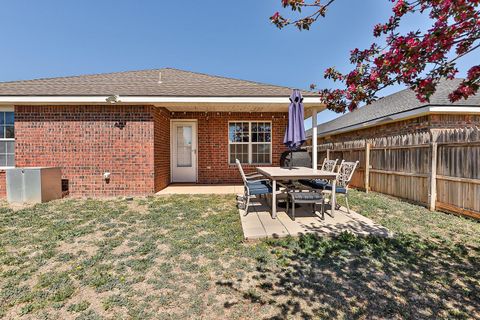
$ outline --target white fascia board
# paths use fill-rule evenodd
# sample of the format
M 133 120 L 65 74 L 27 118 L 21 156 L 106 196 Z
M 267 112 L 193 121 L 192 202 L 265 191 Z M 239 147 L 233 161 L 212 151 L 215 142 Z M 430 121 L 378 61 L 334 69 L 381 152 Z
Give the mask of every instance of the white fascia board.
M 80 96 L 70 96 L 66 97 L 54 96 L 0 96 L 0 103 L 5 104 L 28 104 L 51 103 L 103 103 L 107 103 L 106 99 L 109 97 L 105 96 L 96 96 L 92 97 Z
M 433 113 L 480 113 L 480 105 L 478 106 L 430 106 L 429 111 Z
M 290 104 L 289 97 L 160 97 L 138 96 L 118 96 L 118 102 L 115 104 L 144 103 L 152 104 L 159 103 L 218 103 L 227 104 L 231 103 L 240 104 Z M 5 104 L 44 104 L 48 103 L 55 104 L 83 103 L 96 104 L 105 104 L 110 96 L 0 96 L 0 103 Z M 304 103 L 307 104 L 321 105 L 319 98 L 315 97 L 304 97 Z
M 422 116 L 424 115 L 437 113 L 480 113 L 480 106 L 426 106 L 417 109 L 403 112 L 398 114 L 387 116 L 377 119 L 363 123 L 355 125 L 318 135 L 318 137 L 323 137 L 335 135 L 347 132 L 385 124 Z M 312 135 L 310 133 L 309 137 Z

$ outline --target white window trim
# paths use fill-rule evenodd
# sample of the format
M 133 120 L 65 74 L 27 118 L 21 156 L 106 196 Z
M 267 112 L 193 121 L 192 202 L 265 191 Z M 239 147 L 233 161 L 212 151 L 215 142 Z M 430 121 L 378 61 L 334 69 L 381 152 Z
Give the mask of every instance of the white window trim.
M 0 106 L 0 112 L 14 112 L 14 107 L 12 106 Z M 0 170 L 4 170 L 8 169 L 15 168 L 15 164 L 14 166 L 0 166 Z M 15 142 L 15 138 L 0 138 L 0 141 L 11 141 Z M 14 116 L 15 118 L 15 113 Z M 15 129 L 15 124 L 14 127 Z M 15 152 L 14 155 L 15 157 Z
M 272 121 L 264 120 L 232 120 L 228 122 L 227 130 L 228 144 L 227 157 L 227 161 L 229 165 L 236 165 L 230 162 L 230 145 L 244 144 L 248 144 L 248 165 L 271 165 L 273 162 L 272 155 L 273 157 L 273 125 Z M 230 141 L 230 123 L 249 123 L 249 140 L 247 143 L 243 142 L 239 143 L 233 142 Z M 270 142 L 252 142 L 251 139 L 252 132 L 251 131 L 252 127 L 252 123 L 270 123 Z M 252 144 L 270 144 L 270 162 L 260 163 L 252 163 Z

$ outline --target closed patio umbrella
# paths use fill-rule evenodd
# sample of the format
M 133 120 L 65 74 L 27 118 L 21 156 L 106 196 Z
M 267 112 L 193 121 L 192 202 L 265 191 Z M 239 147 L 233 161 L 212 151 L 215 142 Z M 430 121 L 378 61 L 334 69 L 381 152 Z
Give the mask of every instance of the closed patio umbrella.
M 288 123 L 284 138 L 284 144 L 289 148 L 290 152 L 290 170 L 292 167 L 292 159 L 294 150 L 298 150 L 301 146 L 306 140 L 305 130 L 304 125 L 304 115 L 303 98 L 301 93 L 299 89 L 294 89 L 290 97 L 291 102 L 289 108 Z

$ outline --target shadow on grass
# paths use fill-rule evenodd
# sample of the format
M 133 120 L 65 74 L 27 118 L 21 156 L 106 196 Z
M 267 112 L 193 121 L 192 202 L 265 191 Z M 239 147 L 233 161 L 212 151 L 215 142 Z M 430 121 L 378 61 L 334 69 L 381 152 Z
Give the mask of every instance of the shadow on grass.
M 305 234 L 297 239 L 272 240 L 268 242 L 275 257 L 276 264 L 270 264 L 260 258 L 257 262 L 257 274 L 250 279 L 255 285 L 247 289 L 234 282 L 220 282 L 216 284 L 229 287 L 240 292 L 244 299 L 252 303 L 273 306 L 276 313 L 265 318 L 271 319 L 300 318 L 429 318 L 480 318 L 479 251 L 479 247 L 469 247 L 458 244 L 448 244 L 442 241 L 427 241 L 411 235 L 400 234 L 393 238 L 369 237 L 358 237 L 348 233 L 344 233 L 334 238 L 327 239 Z

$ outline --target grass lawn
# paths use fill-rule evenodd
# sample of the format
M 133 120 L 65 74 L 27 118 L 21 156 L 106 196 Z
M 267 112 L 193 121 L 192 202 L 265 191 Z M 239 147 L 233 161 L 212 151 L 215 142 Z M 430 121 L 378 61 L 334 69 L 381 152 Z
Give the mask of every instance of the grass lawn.
M 4 204 L 0 206 L 0 316 L 5 318 L 60 319 L 159 319 L 204 318 L 209 319 L 360 318 L 480 318 L 480 223 L 451 215 L 435 212 L 381 195 L 352 192 L 352 208 L 395 232 L 395 238 L 358 238 L 346 233 L 334 239 L 324 239 L 308 236 L 244 244 L 234 196 L 174 196 L 139 198 L 132 201 L 120 200 L 63 200 L 14 211 Z

